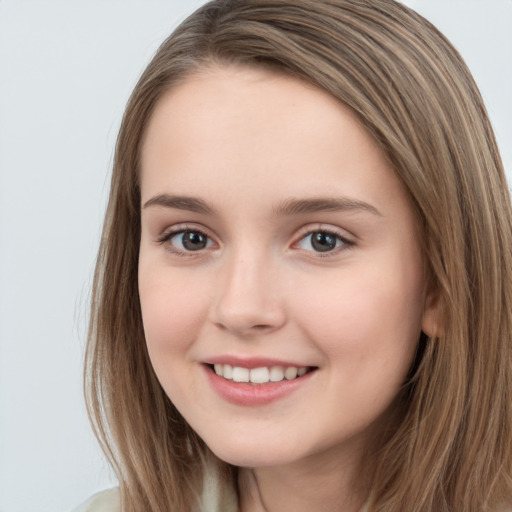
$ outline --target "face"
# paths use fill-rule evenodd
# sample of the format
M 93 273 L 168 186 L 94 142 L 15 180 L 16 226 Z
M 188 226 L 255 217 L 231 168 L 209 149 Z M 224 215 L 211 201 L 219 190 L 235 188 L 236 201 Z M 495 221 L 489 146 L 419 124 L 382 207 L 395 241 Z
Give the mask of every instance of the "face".
M 357 449 L 380 423 L 403 382 L 411 364 L 421 329 L 428 320 L 423 267 L 412 211 L 406 195 L 383 153 L 350 111 L 325 92 L 288 77 L 257 69 L 213 68 L 193 76 L 167 93 L 159 102 L 146 132 L 141 163 L 142 227 L 139 268 L 139 290 L 149 357 L 164 390 L 190 425 L 220 458 L 235 465 L 256 467 L 284 465 Z

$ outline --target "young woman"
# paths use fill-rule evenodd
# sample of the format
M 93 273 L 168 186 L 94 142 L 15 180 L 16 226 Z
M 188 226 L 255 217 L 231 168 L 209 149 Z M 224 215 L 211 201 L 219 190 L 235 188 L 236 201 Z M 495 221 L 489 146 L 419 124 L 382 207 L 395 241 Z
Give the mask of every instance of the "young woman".
M 111 191 L 96 272 L 86 370 L 87 398 L 96 432 L 119 477 L 119 489 L 93 499 L 83 510 L 268 512 L 309 510 L 390 512 L 511 511 L 511 449 L 512 217 L 508 188 L 490 124 L 475 83 L 457 52 L 430 23 L 393 0 L 215 0 L 196 11 L 165 41 L 142 76 L 128 104 L 118 140 Z

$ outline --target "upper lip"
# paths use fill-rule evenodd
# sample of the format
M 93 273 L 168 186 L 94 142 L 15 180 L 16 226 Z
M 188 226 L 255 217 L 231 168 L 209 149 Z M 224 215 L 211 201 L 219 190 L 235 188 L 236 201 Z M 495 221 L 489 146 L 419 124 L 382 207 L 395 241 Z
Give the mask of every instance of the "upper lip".
M 261 357 L 244 357 L 225 355 L 218 356 L 204 359 L 204 364 L 214 365 L 215 364 L 228 364 L 234 367 L 241 367 L 250 369 L 264 367 L 272 367 L 276 366 L 287 367 L 295 367 L 299 368 L 306 367 L 310 367 L 311 365 L 271 358 Z

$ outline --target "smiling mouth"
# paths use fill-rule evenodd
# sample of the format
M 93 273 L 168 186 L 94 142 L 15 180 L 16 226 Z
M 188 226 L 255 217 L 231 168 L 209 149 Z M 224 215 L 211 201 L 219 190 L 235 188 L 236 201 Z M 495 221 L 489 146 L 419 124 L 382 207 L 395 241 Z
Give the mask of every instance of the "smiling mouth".
M 247 383 L 260 385 L 263 384 L 294 380 L 299 378 L 315 370 L 315 367 L 275 366 L 268 367 L 248 368 L 226 364 L 210 364 L 209 366 L 216 375 L 226 380 L 238 383 Z

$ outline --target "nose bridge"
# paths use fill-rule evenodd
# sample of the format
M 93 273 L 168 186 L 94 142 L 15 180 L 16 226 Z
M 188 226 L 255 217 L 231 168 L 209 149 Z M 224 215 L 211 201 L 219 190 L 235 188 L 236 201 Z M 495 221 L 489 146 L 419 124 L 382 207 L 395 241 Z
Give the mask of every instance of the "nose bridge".
M 276 261 L 269 252 L 261 248 L 256 249 L 249 244 L 234 249 L 224 260 L 219 275 L 219 283 L 217 299 L 214 309 L 214 322 L 220 327 L 241 335 L 257 332 L 274 330 L 282 325 L 285 320 L 283 300 L 279 290 L 279 272 Z

